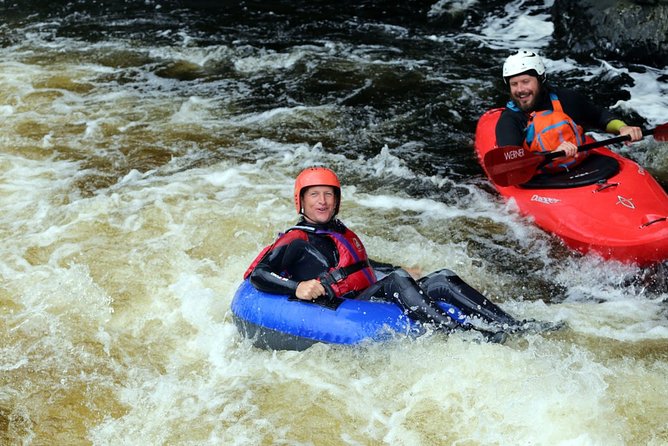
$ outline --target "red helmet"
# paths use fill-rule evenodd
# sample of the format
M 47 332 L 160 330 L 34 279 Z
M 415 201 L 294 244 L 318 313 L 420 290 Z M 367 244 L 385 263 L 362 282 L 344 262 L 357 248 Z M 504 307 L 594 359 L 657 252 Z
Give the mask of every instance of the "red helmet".
M 331 169 L 323 167 L 311 167 L 303 170 L 297 177 L 295 181 L 294 192 L 294 200 L 296 209 L 299 214 L 302 210 L 302 193 L 305 188 L 312 186 L 330 186 L 334 187 L 337 200 L 335 214 L 337 214 L 339 210 L 341 192 L 340 194 L 341 185 L 337 176 Z

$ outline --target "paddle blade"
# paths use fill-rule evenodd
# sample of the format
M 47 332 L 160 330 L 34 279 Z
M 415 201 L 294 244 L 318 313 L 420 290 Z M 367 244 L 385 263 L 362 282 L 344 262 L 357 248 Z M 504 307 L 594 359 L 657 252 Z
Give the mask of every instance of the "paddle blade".
M 535 174 L 538 167 L 544 160 L 543 156 L 533 153 L 519 146 L 506 146 L 493 149 L 486 153 L 483 159 L 483 164 L 491 180 L 496 184 L 503 187 L 525 183 L 531 179 Z
M 668 141 L 668 123 L 666 123 L 656 127 L 652 132 L 653 135 L 655 140 L 663 142 Z

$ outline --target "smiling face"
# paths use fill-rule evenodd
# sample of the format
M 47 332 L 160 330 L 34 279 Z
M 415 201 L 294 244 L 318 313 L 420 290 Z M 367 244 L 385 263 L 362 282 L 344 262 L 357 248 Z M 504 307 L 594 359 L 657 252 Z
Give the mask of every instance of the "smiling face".
M 522 74 L 511 78 L 510 78 L 508 82 L 510 89 L 510 94 L 511 98 L 518 106 L 522 110 L 526 112 L 534 111 L 533 110 L 540 92 L 540 83 L 537 77 L 527 74 Z
M 304 189 L 302 199 L 303 215 L 308 222 L 318 224 L 323 224 L 328 222 L 335 216 L 337 204 L 337 199 L 334 186 L 312 186 Z

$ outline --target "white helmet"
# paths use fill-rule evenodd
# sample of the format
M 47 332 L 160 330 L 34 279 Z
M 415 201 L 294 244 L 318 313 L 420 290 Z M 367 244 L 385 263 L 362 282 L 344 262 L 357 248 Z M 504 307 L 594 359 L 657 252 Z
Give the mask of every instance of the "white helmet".
M 545 71 L 546 73 L 545 67 L 539 55 L 531 50 L 521 49 L 518 52 L 509 56 L 504 63 L 503 68 L 503 75 L 504 81 L 507 85 L 509 78 L 521 74 L 526 73 L 530 71 L 534 71 L 536 75 L 541 82 L 544 82 L 546 78 Z

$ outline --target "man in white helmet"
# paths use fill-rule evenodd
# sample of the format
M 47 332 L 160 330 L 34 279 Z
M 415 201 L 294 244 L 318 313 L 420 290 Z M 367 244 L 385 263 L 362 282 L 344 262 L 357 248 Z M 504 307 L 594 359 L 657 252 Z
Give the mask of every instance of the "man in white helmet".
M 577 146 L 584 143 L 584 129 L 596 129 L 619 135 L 630 135 L 632 142 L 642 138 L 642 130 L 638 127 L 628 125 L 609 110 L 595 104 L 583 95 L 571 89 L 553 87 L 547 81 L 546 69 L 539 55 L 531 50 L 522 49 L 507 58 L 503 66 L 503 79 L 509 89 L 510 100 L 499 118 L 496 128 L 497 146 L 522 146 L 529 150 L 539 152 L 564 151 L 567 156 L 558 158 L 543 167 L 542 172 L 556 172 L 568 170 L 578 164 L 587 154 L 582 152 L 578 153 Z

